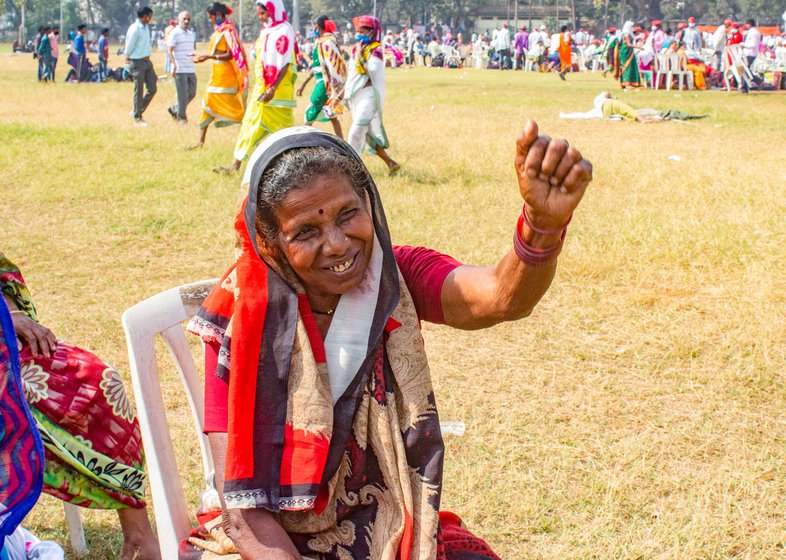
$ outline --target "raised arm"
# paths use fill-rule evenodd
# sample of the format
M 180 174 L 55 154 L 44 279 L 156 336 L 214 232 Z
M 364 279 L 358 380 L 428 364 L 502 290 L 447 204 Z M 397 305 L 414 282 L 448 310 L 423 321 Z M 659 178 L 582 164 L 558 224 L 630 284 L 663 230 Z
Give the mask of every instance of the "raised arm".
M 523 214 L 515 228 L 518 240 L 496 266 L 484 267 L 462 266 L 454 270 L 446 279 L 442 287 L 441 300 L 445 323 L 453 327 L 470 330 L 488 327 L 502 322 L 520 319 L 529 315 L 548 289 L 555 274 L 557 261 L 566 226 L 592 178 L 592 164 L 565 140 L 552 140 L 549 136 L 539 135 L 536 122 L 528 122 L 522 134 L 518 137 L 515 164 L 520 192 L 524 202 Z

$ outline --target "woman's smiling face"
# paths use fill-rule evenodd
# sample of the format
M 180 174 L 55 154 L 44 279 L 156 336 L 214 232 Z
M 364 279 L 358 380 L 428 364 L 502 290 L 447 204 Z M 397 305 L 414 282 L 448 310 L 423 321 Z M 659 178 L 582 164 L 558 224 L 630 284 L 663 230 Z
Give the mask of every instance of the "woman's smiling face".
M 356 192 L 347 176 L 341 173 L 315 175 L 305 184 L 289 192 L 275 212 L 279 226 L 279 232 L 273 244 L 303 283 L 308 295 L 314 298 L 328 298 L 348 292 L 361 284 L 369 264 L 373 247 L 374 232 L 373 221 L 367 201 Z

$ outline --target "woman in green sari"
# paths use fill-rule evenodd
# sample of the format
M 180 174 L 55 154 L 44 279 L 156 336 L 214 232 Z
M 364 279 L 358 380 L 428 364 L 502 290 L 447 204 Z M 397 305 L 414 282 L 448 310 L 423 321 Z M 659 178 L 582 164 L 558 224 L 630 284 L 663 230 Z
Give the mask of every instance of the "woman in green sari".
M 630 34 L 624 33 L 615 48 L 615 78 L 619 79 L 620 85 L 623 89 L 641 87 L 641 81 L 639 71 L 639 66 L 632 38 Z

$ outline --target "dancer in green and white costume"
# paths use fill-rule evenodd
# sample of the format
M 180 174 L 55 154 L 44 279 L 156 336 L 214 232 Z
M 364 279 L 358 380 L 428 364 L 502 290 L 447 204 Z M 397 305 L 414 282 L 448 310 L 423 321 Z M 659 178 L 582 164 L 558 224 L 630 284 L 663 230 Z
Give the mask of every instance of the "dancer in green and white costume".
M 329 120 L 332 124 L 336 135 L 343 138 L 339 116 L 344 110 L 338 93 L 343 89 L 347 74 L 346 65 L 333 33 L 337 31 L 336 24 L 326 16 L 322 15 L 315 22 L 315 28 L 313 32 L 316 36 L 316 41 L 312 54 L 312 65 L 308 76 L 296 92 L 297 96 L 302 96 L 306 85 L 313 76 L 316 80 L 305 115 L 305 125 L 312 125 L 315 121 L 324 122 Z

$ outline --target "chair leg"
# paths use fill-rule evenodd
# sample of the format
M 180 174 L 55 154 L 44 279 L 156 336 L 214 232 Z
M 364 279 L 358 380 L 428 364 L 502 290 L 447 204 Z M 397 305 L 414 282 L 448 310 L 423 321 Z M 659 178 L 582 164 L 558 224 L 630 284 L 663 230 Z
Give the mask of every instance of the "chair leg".
M 72 548 L 77 555 L 85 555 L 88 551 L 81 516 L 80 508 L 64 501 L 63 505 L 71 539 Z

